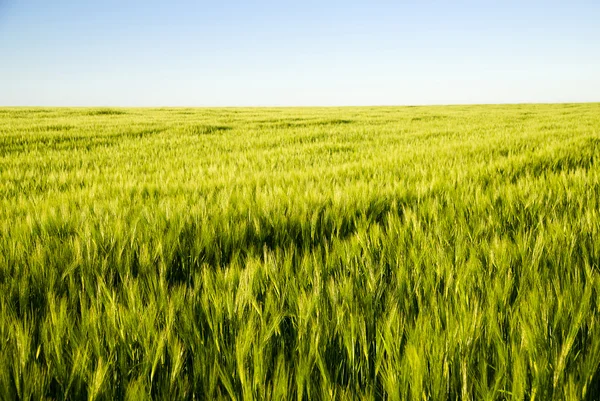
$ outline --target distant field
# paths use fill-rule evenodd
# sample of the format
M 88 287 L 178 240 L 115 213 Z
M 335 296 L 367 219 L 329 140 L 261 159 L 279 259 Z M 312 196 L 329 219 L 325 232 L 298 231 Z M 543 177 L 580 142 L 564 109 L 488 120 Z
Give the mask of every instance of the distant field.
M 0 399 L 152 399 L 327 400 L 331 399 L 438 400 L 600 400 L 600 104 L 561 105 L 260 109 L 82 109 L 0 108 Z

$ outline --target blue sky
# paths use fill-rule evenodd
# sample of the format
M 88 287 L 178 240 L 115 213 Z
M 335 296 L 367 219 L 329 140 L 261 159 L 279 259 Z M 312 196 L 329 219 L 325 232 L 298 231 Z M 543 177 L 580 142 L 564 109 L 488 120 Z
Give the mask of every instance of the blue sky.
M 213 106 L 378 105 L 600 101 L 600 1 L 526 1 L 415 1 L 241 1 L 67 0 L 0 0 L 0 105 L 131 106 Z

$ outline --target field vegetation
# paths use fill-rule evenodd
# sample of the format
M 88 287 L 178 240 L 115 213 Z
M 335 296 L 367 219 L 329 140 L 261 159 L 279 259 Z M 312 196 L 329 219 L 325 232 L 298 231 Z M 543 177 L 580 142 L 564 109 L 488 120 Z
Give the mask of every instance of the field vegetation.
M 126 399 L 347 400 L 596 400 L 600 396 L 600 104 L 345 108 L 218 109 L 0 108 L 0 400 L 65 399 L 112 400 Z

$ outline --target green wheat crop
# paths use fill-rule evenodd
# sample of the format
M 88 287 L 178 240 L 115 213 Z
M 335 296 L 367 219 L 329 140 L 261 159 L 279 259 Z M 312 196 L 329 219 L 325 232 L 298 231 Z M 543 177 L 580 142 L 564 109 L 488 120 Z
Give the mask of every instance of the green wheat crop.
M 557 105 L 270 109 L 0 109 L 0 400 L 75 399 L 102 400 L 174 399 L 295 400 L 591 400 L 600 399 L 600 104 Z

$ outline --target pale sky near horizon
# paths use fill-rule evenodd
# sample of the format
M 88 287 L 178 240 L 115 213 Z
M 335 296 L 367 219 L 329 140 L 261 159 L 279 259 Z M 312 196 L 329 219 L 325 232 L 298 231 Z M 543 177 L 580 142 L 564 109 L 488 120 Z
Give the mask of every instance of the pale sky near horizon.
M 283 106 L 306 105 L 383 105 L 600 101 L 600 1 L 540 1 L 536 0 L 476 1 L 264 1 L 121 0 L 89 1 L 0 0 L 0 106 L 32 105 L 51 106 Z

